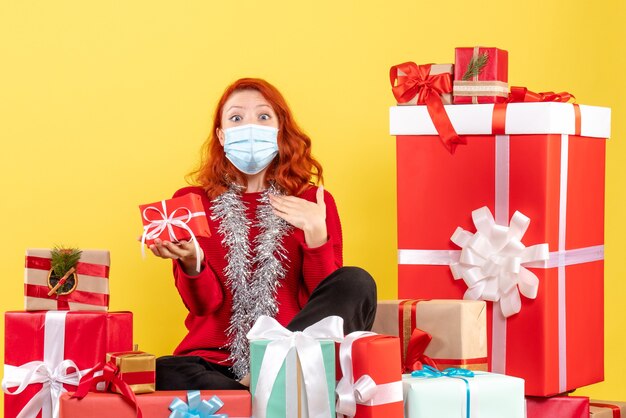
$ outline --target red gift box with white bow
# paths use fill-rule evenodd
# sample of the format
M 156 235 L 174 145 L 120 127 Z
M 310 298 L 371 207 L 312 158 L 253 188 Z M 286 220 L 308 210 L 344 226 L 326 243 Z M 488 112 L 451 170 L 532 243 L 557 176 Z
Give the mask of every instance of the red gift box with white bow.
M 488 300 L 488 335 L 490 370 L 525 378 L 527 395 L 548 396 L 603 380 L 603 288 L 605 145 L 610 133 L 610 109 L 566 103 L 536 102 L 445 106 L 452 124 L 466 144 L 459 145 L 453 155 L 443 146 L 425 106 L 392 107 L 390 111 L 390 134 L 396 135 L 397 157 L 399 299 L 481 299 Z
M 210 237 L 210 232 L 206 215 L 202 202 L 202 198 L 198 195 L 193 193 L 189 193 L 182 196 L 156 202 L 139 206 L 142 216 L 142 222 L 144 226 L 144 232 L 142 236 L 142 242 L 150 246 L 156 238 L 173 242 L 184 240 L 189 240 L 193 237 Z
M 5 353 L 3 387 L 5 392 L 4 403 L 4 418 L 16 417 L 21 412 L 27 416 L 46 418 L 58 417 L 58 399 L 65 390 L 75 390 L 81 377 L 97 364 L 105 361 L 107 352 L 132 350 L 132 312 L 109 312 L 40 311 L 36 312 L 5 312 Z
M 338 368 L 337 373 L 338 383 L 336 389 L 337 398 L 336 411 L 338 417 L 357 418 L 403 418 L 402 373 L 400 351 L 400 338 L 368 332 L 356 331 L 346 336 L 337 349 L 337 358 Z

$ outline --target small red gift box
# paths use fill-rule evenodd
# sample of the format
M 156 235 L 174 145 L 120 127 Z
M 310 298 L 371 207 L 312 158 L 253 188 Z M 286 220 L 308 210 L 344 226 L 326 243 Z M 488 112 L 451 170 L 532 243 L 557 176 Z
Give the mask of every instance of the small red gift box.
M 201 197 L 193 192 L 182 196 L 149 204 L 139 206 L 142 216 L 142 220 L 144 227 L 144 231 L 142 237 L 142 242 L 150 246 L 156 238 L 173 242 L 184 240 L 189 240 L 193 237 L 209 237 L 211 235 Z
M 66 292 L 49 294 L 52 288 L 51 279 L 51 251 L 47 249 L 29 249 L 26 251 L 24 288 L 25 300 L 25 309 L 29 311 L 42 310 L 76 310 L 107 311 L 109 303 L 109 277 L 110 255 L 108 250 L 83 250 L 79 261 L 75 267 L 77 271 L 71 276 L 74 284 Z
M 155 378 L 156 358 L 154 355 L 140 351 L 127 351 L 125 352 L 115 352 L 106 354 L 106 361 L 115 364 L 118 370 L 118 376 L 127 384 L 133 392 L 137 394 L 155 392 Z M 113 386 L 112 391 L 119 392 L 117 387 Z
M 341 372 L 337 374 L 339 381 L 336 388 L 337 398 L 336 412 L 338 416 L 343 416 L 359 418 L 403 418 L 402 376 L 400 350 L 400 341 L 398 337 L 380 335 L 369 332 L 354 332 L 345 337 L 338 351 L 338 355 Z
M 425 106 L 391 107 L 391 133 L 397 135 L 398 251 L 398 297 L 410 299 L 460 299 L 466 297 L 488 300 L 487 323 L 490 371 L 525 378 L 526 395 L 546 397 L 603 380 L 604 187 L 606 138 L 610 137 L 610 109 L 565 103 L 538 102 L 501 105 L 455 105 L 446 107 L 452 123 L 467 145 L 459 146 L 455 156 L 444 150 Z M 455 281 L 450 266 L 473 260 L 461 260 L 463 252 L 451 239 L 457 228 L 472 232 L 476 230 L 475 220 L 484 233 L 484 225 L 491 235 L 485 242 L 461 231 L 460 235 L 468 239 L 465 248 L 493 249 L 490 239 L 513 239 L 506 251 L 521 252 L 518 259 L 502 256 L 512 263 L 503 267 L 498 254 L 487 257 L 495 263 L 475 269 L 476 274 Z M 528 264 L 526 247 L 548 243 L 549 259 Z M 520 312 L 504 317 L 502 299 Z M 487 217 L 472 219 L 473 211 L 486 206 Z M 526 295 L 536 298 L 519 298 L 518 288 Z M 474 261 L 488 260 L 477 255 Z
M 6 388 L 4 400 L 4 418 L 14 418 L 22 411 L 28 416 L 47 418 L 53 418 L 53 407 L 58 404 L 59 391 L 51 390 L 61 383 L 66 390 L 75 390 L 81 377 L 90 369 L 105 360 L 106 353 L 112 351 L 130 351 L 132 347 L 132 313 L 128 312 L 110 313 L 98 312 L 46 311 L 48 312 L 5 312 L 5 364 L 3 384 Z
M 473 47 L 474 48 L 455 48 L 454 81 L 453 86 L 454 104 L 498 103 L 505 102 L 508 96 L 508 52 L 497 48 Z
M 577 396 L 555 396 L 551 397 L 526 397 L 526 404 L 527 418 L 553 418 L 557 417 L 568 418 L 589 418 L 589 398 Z
M 82 399 L 71 398 L 71 394 L 65 393 L 60 397 L 60 418 L 80 418 L 84 417 L 99 418 L 136 418 L 135 409 L 119 395 L 110 393 L 91 393 Z M 217 414 L 226 414 L 230 418 L 249 418 L 251 414 L 251 397 L 249 392 L 244 390 L 216 390 L 214 391 L 201 391 L 201 398 L 205 400 L 217 395 L 224 404 L 217 412 Z M 176 397 L 180 398 L 183 402 L 187 402 L 187 391 L 159 391 L 136 396 L 137 402 L 144 418 L 168 418 L 171 412 L 169 406 Z

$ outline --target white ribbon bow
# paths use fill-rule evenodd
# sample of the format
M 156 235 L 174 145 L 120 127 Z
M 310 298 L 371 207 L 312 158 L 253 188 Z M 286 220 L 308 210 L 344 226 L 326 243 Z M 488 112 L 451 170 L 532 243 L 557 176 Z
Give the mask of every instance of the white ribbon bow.
M 360 338 L 376 335 L 376 333 L 361 331 L 357 331 L 348 335 L 341 344 L 339 354 L 342 376 L 336 388 L 337 399 L 336 406 L 337 417 L 341 418 L 342 416 L 353 417 L 356 415 L 356 408 L 357 404 L 368 405 L 378 405 L 396 402 L 401 402 L 403 398 L 402 382 L 400 381 L 377 385 L 370 375 L 364 374 L 355 382 L 354 378 L 352 358 L 352 346 L 354 342 Z
M 258 418 L 266 418 L 269 397 L 276 379 L 290 349 L 294 347 L 300 360 L 304 383 L 304 389 L 307 399 L 309 418 L 331 418 L 330 401 L 326 388 L 327 384 L 322 350 L 318 340 L 331 340 L 339 343 L 343 338 L 343 319 L 338 316 L 329 316 L 308 327 L 304 331 L 292 332 L 280 325 L 275 319 L 268 316 L 260 316 L 246 336 L 250 340 L 271 340 L 266 349 L 266 353 L 262 361 L 253 400 L 254 416 Z
M 90 369 L 79 371 L 77 365 L 71 360 L 64 360 L 54 368 L 50 368 L 47 364 L 42 361 L 33 361 L 18 367 L 9 365 L 4 365 L 4 378 L 2 384 L 2 388 L 5 393 L 9 395 L 17 395 L 21 393 L 31 384 L 42 383 L 43 387 L 36 395 L 32 397 L 17 416 L 17 418 L 35 418 L 42 409 L 46 409 L 52 413 L 52 417 L 59 417 L 59 399 L 62 393 L 67 391 L 62 384 L 78 386 L 81 378 Z M 10 388 L 18 386 L 15 391 L 10 391 Z M 68 369 L 73 369 L 73 372 L 68 373 Z M 41 414 L 46 418 L 45 414 Z
M 167 212 L 166 201 L 162 199 L 161 203 L 162 207 L 162 211 L 154 206 L 147 206 L 142 213 L 142 218 L 150 223 L 144 226 L 141 242 L 141 246 L 142 256 L 145 257 L 145 244 L 146 240 L 152 240 L 158 238 L 163 231 L 167 229 L 171 241 L 175 243 L 178 239 L 175 234 L 173 228 L 175 226 L 185 230 L 189 233 L 191 242 L 193 242 L 196 255 L 196 270 L 199 274 L 201 266 L 201 257 L 200 248 L 194 233 L 187 224 L 192 218 L 200 216 L 206 216 L 205 212 L 196 212 L 192 213 L 188 208 L 177 208 L 168 215 Z M 152 220 L 147 217 L 147 211 L 156 211 L 161 219 Z M 176 217 L 175 215 L 179 210 L 188 212 L 186 215 Z
M 502 313 L 506 318 L 519 312 L 521 308 L 520 291 L 526 298 L 535 299 L 538 289 L 538 277 L 522 265 L 548 259 L 549 255 L 548 244 L 539 244 L 528 247 L 520 242 L 529 225 L 530 219 L 518 211 L 515 212 L 508 227 L 496 224 L 490 211 L 486 206 L 472 212 L 472 218 L 477 231 L 473 234 L 458 227 L 450 239 L 462 249 L 459 262 L 452 263 L 450 267 L 455 280 L 462 278 L 468 287 L 463 299 L 484 300 L 500 303 Z

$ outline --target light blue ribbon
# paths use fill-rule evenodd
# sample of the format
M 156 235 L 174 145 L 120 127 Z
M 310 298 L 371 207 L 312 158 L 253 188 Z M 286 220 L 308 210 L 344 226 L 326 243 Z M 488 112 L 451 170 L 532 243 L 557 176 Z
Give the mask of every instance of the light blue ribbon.
M 470 389 L 468 379 L 474 377 L 474 372 L 470 370 L 462 368 L 448 368 L 442 371 L 441 371 L 428 365 L 424 365 L 421 370 L 416 370 L 411 373 L 411 377 L 435 378 L 444 377 L 456 378 L 464 381 L 466 386 L 466 418 L 470 418 Z
M 228 414 L 214 414 L 225 404 L 219 397 L 215 396 L 208 400 L 201 400 L 201 395 L 199 390 L 191 390 L 187 392 L 188 403 L 177 397 L 170 403 L 169 408 L 172 412 L 169 416 L 169 418 L 228 418 Z

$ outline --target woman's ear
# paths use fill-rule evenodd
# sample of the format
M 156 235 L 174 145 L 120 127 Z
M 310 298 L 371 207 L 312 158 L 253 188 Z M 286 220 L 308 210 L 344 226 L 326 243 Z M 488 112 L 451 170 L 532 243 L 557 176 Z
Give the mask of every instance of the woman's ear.
M 221 145 L 224 146 L 224 142 L 225 142 L 223 130 L 220 128 L 216 128 L 216 134 L 218 138 Z

